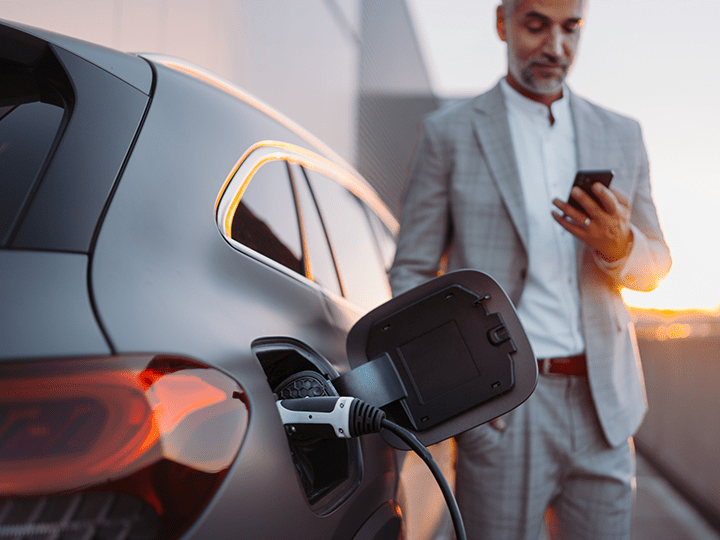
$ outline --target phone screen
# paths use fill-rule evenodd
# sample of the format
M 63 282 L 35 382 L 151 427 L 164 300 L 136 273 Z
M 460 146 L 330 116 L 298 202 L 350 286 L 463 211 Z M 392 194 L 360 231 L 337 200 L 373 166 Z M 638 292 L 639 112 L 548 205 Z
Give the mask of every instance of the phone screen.
M 591 186 L 596 182 L 602 183 L 605 187 L 609 186 L 614 174 L 612 170 L 595 170 L 591 171 L 578 171 L 574 180 L 573 187 L 577 186 L 590 195 L 595 202 L 602 207 L 603 205 L 592 191 Z M 582 207 L 571 195 L 566 202 L 584 214 L 586 214 L 585 210 Z

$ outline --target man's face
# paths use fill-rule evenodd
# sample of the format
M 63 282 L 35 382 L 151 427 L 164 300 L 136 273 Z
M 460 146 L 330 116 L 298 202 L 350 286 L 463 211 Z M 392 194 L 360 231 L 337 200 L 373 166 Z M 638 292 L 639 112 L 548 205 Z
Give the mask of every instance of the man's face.
M 505 14 L 502 5 L 497 10 L 497 30 L 500 38 L 508 44 L 508 83 L 516 89 L 532 98 L 542 101 L 559 98 L 562 94 L 562 83 L 567 75 L 574 58 L 578 46 L 584 10 L 585 0 L 517 0 L 513 14 Z

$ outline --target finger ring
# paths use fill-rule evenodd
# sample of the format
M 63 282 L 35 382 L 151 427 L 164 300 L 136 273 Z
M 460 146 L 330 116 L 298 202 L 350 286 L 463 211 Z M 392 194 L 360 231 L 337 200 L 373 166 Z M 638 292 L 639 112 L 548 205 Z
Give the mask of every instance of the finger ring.
M 583 227 L 587 228 L 589 225 L 591 221 L 592 220 L 588 217 L 587 216 L 583 224 Z

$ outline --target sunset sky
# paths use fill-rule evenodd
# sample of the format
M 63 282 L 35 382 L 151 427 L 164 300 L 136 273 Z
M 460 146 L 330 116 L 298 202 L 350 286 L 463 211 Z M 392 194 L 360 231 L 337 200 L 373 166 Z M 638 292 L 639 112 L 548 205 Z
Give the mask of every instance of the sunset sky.
M 650 293 L 625 292 L 625 300 L 632 306 L 665 309 L 720 309 L 720 95 L 720 35 L 714 27 L 720 18 L 720 3 L 694 0 L 590 0 L 578 57 L 568 82 L 576 92 L 608 108 L 641 121 L 650 161 L 655 200 L 674 261 L 670 274 L 658 289 Z M 495 32 L 495 8 L 500 0 L 408 0 L 430 69 L 430 76 L 437 94 L 448 97 L 474 95 L 494 84 L 506 72 L 506 50 Z

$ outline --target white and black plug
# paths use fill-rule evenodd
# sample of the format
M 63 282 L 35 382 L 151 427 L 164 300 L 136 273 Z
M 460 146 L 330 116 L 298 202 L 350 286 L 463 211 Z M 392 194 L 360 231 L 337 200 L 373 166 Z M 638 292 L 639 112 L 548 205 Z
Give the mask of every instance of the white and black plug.
M 313 436 L 323 438 L 351 438 L 380 431 L 385 414 L 382 410 L 353 397 L 309 397 L 307 398 L 281 400 L 276 402 L 279 413 L 289 435 L 303 437 Z
M 372 433 L 379 433 L 381 429 L 386 429 L 400 438 L 426 463 L 439 485 L 448 506 L 454 526 L 457 540 L 467 540 L 461 516 L 453 492 L 430 453 L 411 432 L 387 419 L 384 411 L 353 397 L 308 397 L 306 398 L 288 399 L 277 401 L 277 407 L 289 437 L 350 438 Z

